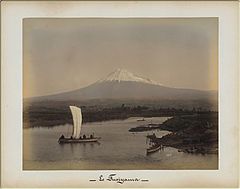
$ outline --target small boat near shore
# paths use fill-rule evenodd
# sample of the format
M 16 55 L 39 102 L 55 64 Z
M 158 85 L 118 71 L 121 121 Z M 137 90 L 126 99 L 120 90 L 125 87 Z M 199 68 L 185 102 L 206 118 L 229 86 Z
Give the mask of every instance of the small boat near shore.
M 151 153 L 153 153 L 161 149 L 161 145 L 155 144 L 154 145 L 148 148 L 147 151 L 147 155 Z
M 86 137 L 86 135 L 81 136 L 82 117 L 81 109 L 75 106 L 71 106 L 69 107 L 70 109 L 72 114 L 73 120 L 73 129 L 72 134 L 70 138 L 65 138 L 63 134 L 58 140 L 59 145 L 60 144 L 65 143 L 85 143 L 94 142 L 98 142 L 98 139 L 100 139 L 100 137 L 94 137 L 94 134 L 93 134 L 88 137 Z
M 146 151 L 147 155 L 151 153 L 157 152 L 159 150 L 164 150 L 164 146 L 156 141 L 157 138 L 154 132 L 152 135 L 147 135 L 146 138 L 146 143 L 149 139 L 149 143 L 150 147 L 149 148 L 148 147 Z

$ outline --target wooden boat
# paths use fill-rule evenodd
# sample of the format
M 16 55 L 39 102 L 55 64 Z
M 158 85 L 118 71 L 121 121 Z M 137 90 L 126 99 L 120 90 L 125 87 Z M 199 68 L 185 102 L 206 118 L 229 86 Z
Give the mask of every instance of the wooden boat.
M 83 143 L 98 142 L 98 139 L 100 139 L 100 137 L 94 137 L 94 134 L 93 134 L 88 137 L 87 138 L 84 134 L 82 138 L 81 136 L 81 132 L 82 120 L 82 116 L 81 109 L 75 106 L 70 106 L 71 114 L 72 112 L 73 124 L 73 129 L 72 134 L 70 138 L 65 138 L 63 134 L 58 140 L 58 143 L 62 144 L 63 143 Z
M 91 137 L 83 139 L 82 138 L 78 139 L 65 138 L 61 138 L 57 141 L 60 143 L 85 143 L 94 142 L 98 142 L 99 137 L 97 138 L 89 138 Z
M 147 150 L 147 154 L 149 154 L 157 151 L 161 149 L 161 146 L 156 144 L 154 144 L 154 145 L 148 148 Z

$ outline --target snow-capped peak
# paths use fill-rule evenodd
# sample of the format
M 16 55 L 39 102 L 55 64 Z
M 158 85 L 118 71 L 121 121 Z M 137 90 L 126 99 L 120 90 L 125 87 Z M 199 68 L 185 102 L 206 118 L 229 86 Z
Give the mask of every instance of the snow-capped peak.
M 98 81 L 98 83 L 102 82 L 117 81 L 119 82 L 124 81 L 130 81 L 146 83 L 156 85 L 162 85 L 150 79 L 145 79 L 147 78 L 140 77 L 124 69 L 118 69 L 108 75 L 107 77 Z

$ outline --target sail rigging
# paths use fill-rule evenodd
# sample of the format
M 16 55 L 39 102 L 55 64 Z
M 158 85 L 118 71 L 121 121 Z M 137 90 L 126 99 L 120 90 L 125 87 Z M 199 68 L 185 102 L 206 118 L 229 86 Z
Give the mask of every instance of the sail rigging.
M 90 135 L 89 137 L 86 137 L 86 135 L 83 135 L 83 137 L 80 137 L 81 132 L 82 120 L 82 116 L 81 109 L 75 106 L 69 106 L 69 107 L 71 111 L 73 121 L 73 125 L 72 136 L 69 138 L 65 138 L 62 134 L 58 140 L 59 145 L 60 144 L 65 143 L 81 143 L 94 142 L 98 142 L 98 139 L 100 139 L 100 137 L 94 137 L 94 135 Z
M 80 136 L 81 129 L 82 123 L 82 118 L 81 109 L 75 106 L 70 106 L 71 114 L 72 112 L 73 122 L 73 129 L 72 136 L 74 139 L 78 139 Z

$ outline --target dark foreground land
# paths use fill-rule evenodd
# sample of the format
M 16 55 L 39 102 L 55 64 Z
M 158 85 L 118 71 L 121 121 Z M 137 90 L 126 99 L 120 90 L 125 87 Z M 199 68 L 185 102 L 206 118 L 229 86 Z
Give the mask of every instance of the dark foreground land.
M 170 131 L 172 132 L 160 138 L 155 137 L 155 135 L 148 136 L 152 141 L 160 145 L 168 146 L 176 148 L 183 152 L 192 153 L 211 154 L 209 153 L 218 154 L 218 114 L 213 112 L 209 113 L 199 113 L 191 115 L 176 116 L 168 120 L 161 124 L 157 127 L 151 129 L 158 129 Z M 136 130 L 138 128 L 133 128 L 132 131 Z M 150 130 L 149 126 L 147 130 Z

